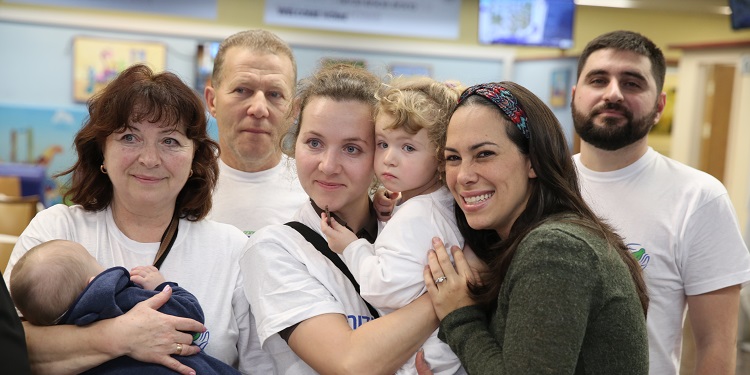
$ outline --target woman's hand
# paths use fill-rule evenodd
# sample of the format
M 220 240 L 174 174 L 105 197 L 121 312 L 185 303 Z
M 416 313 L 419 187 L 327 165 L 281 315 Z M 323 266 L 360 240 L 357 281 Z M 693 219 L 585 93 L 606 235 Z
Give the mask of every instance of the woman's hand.
M 468 263 L 461 249 L 456 246 L 450 248 L 455 262 L 455 269 L 451 262 L 450 257 L 442 241 L 438 238 L 433 238 L 433 249 L 428 254 L 428 265 L 424 271 L 424 277 L 427 290 L 431 298 L 437 316 L 441 320 L 449 313 L 459 308 L 476 304 L 470 294 L 467 283 L 474 281 L 474 272 Z
M 356 235 L 344 226 L 340 224 L 335 220 L 331 219 L 331 221 L 324 211 L 321 215 L 321 228 L 326 237 L 330 249 L 338 254 L 342 254 L 344 250 L 350 243 L 355 241 L 358 239 Z
M 152 266 L 138 266 L 133 268 L 130 272 L 131 276 L 130 280 L 134 283 L 148 290 L 155 290 L 155 288 L 165 282 L 166 280 L 156 267 Z
M 171 287 L 166 286 L 163 291 L 145 301 L 139 303 L 132 309 L 122 316 L 110 320 L 113 335 L 111 340 L 122 340 L 127 355 L 139 361 L 160 364 L 172 370 L 185 375 L 195 374 L 195 370 L 184 365 L 170 355 L 190 356 L 199 352 L 200 348 L 192 344 L 192 335 L 184 332 L 204 332 L 205 328 L 202 324 L 192 319 L 182 318 L 155 311 L 168 301 L 172 293 Z
M 378 220 L 385 222 L 389 220 L 395 207 L 401 196 L 399 192 L 391 192 L 381 186 L 378 189 L 373 196 L 373 204 Z
M 195 370 L 182 364 L 169 354 L 176 354 L 179 346 L 181 355 L 197 354 L 201 350 L 196 346 L 191 346 L 192 336 L 186 332 L 204 332 L 205 328 L 200 322 L 161 313 L 156 310 L 169 300 L 172 290 L 165 287 L 164 291 L 145 301 L 139 303 L 125 314 L 115 318 L 101 320 L 85 326 L 64 325 L 50 326 L 36 326 L 24 322 L 29 352 L 29 358 L 35 374 L 78 374 L 115 358 L 126 355 L 140 361 L 159 364 L 185 375 L 195 374 Z

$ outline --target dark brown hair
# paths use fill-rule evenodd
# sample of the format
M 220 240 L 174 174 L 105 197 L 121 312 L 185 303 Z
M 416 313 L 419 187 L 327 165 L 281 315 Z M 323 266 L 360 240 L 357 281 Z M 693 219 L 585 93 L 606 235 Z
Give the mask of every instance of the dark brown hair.
M 579 58 L 577 72 L 577 79 L 581 74 L 584 66 L 589 56 L 594 52 L 603 49 L 612 49 L 620 51 L 629 51 L 647 57 L 651 63 L 651 71 L 656 84 L 657 94 L 662 92 L 664 84 L 666 71 L 666 63 L 665 58 L 662 52 L 651 40 L 636 32 L 620 30 L 607 33 L 601 35 L 591 41 L 586 45 Z
M 483 285 L 470 288 L 479 303 L 489 308 L 495 304 L 503 281 L 520 241 L 531 231 L 547 221 L 565 221 L 581 225 L 602 236 L 611 248 L 616 251 L 627 266 L 634 282 L 645 314 L 648 306 L 648 297 L 641 267 L 627 248 L 622 239 L 613 229 L 594 214 L 582 197 L 575 167 L 560 124 L 551 110 L 535 95 L 527 89 L 513 82 L 501 82 L 493 84 L 507 89 L 517 100 L 526 113 L 530 135 L 527 139 L 498 106 L 480 95 L 471 95 L 459 103 L 457 108 L 474 105 L 488 106 L 506 120 L 497 126 L 505 127 L 505 132 L 521 153 L 528 157 L 537 177 L 530 180 L 531 194 L 524 210 L 514 223 L 507 238 L 501 239 L 495 230 L 475 230 L 470 227 L 463 212 L 457 204 L 455 210 L 459 228 L 464 235 L 467 243 L 481 258 L 488 262 L 491 271 L 482 277 Z
M 201 100 L 193 90 L 172 73 L 166 72 L 155 74 L 146 65 L 136 64 L 121 72 L 116 79 L 88 101 L 89 116 L 75 138 L 74 143 L 78 158 L 73 166 L 54 177 L 71 174 L 70 188 L 64 196 L 89 211 L 99 211 L 109 206 L 113 198 L 113 186 L 108 176 L 100 171 L 106 137 L 113 133 L 125 131 L 131 124 L 146 121 L 173 128 L 185 126 L 185 135 L 195 143 L 195 152 L 191 167 L 193 172 L 178 195 L 175 210 L 179 217 L 191 220 L 199 220 L 205 217 L 211 209 L 212 194 L 218 175 L 218 144 L 208 137 L 206 113 Z

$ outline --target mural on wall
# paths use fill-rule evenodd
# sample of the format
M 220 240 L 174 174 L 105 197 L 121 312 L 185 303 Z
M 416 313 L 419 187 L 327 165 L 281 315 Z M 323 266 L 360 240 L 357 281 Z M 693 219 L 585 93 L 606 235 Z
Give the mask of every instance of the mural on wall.
M 38 181 L 31 181 L 37 186 L 31 194 L 39 195 L 40 200 L 47 206 L 62 202 L 61 191 L 65 178 L 53 179 L 52 176 L 72 166 L 75 160 L 75 151 L 72 146 L 74 137 L 87 115 L 86 108 L 23 107 L 0 104 L 0 173 L 5 174 L 34 175 L 41 170 L 44 176 Z M 23 194 L 29 195 L 28 191 Z
M 38 195 L 40 200 L 46 207 L 63 202 L 62 197 L 69 176 L 55 178 L 51 177 L 71 167 L 76 162 L 76 154 L 73 143 L 76 134 L 89 114 L 85 106 L 64 108 L 52 107 L 29 107 L 0 103 L 0 175 L 21 175 L 23 195 Z M 218 130 L 215 120 L 209 116 L 208 133 L 213 139 L 218 140 Z
M 166 48 L 164 44 L 156 42 L 144 42 L 84 37 L 75 37 L 73 45 L 74 54 L 73 63 L 73 96 L 75 101 L 84 102 L 114 79 L 120 72 L 135 63 L 144 63 L 157 72 L 164 71 L 166 64 Z

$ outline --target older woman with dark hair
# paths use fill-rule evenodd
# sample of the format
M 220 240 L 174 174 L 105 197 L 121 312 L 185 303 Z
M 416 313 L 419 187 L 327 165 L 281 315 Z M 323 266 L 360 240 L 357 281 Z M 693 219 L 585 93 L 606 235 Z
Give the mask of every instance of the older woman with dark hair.
M 470 374 L 648 374 L 648 351 L 645 318 L 648 300 L 640 267 L 619 236 L 592 212 L 582 198 L 575 169 L 560 125 L 551 110 L 529 90 L 510 81 L 472 86 L 464 91 L 446 129 L 443 152 L 446 182 L 457 203 L 456 215 L 466 242 L 488 266 L 477 281 L 460 248 L 453 247 L 455 268 L 439 240 L 433 240 L 437 251 L 429 254 L 429 268 L 423 274 L 440 323 L 439 337 L 448 343 Z
M 104 267 L 154 265 L 169 279 L 192 291 L 205 310 L 205 327 L 193 320 L 166 315 L 156 311 L 169 297 L 169 290 L 141 303 L 124 315 L 82 327 L 68 326 L 37 327 L 25 322 L 30 360 L 35 373 L 79 373 L 111 359 L 126 355 L 141 361 L 158 363 L 184 374 L 195 373 L 169 355 L 195 355 L 200 349 L 246 373 L 272 373 L 272 362 L 260 349 L 248 303 L 244 296 L 238 260 L 247 245 L 247 237 L 235 227 L 203 219 L 211 209 L 211 193 L 217 180 L 217 145 L 206 133 L 207 120 L 202 102 L 193 91 L 171 72 L 155 74 L 146 66 L 134 65 L 124 71 L 89 103 L 89 117 L 74 139 L 79 160 L 61 175 L 71 175 L 70 188 L 66 195 L 75 206 L 57 205 L 39 213 L 21 235 L 14 249 L 4 276 L 9 281 L 15 262 L 33 246 L 52 239 L 66 239 L 81 243 Z M 202 333 L 208 329 L 211 333 L 201 335 L 200 348 L 193 344 L 192 332 Z

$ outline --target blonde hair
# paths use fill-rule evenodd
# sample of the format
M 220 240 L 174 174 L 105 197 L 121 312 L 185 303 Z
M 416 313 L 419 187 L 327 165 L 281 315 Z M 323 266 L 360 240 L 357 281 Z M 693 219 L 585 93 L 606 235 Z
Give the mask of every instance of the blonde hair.
M 394 78 L 387 84 L 383 84 L 375 95 L 378 102 L 375 111 L 375 118 L 380 114 L 388 114 L 396 120 L 384 129 L 402 129 L 411 134 L 415 134 L 422 129 L 426 129 L 430 140 L 436 148 L 437 153 L 443 133 L 458 102 L 459 92 L 457 85 L 451 85 L 440 82 L 428 77 L 415 76 L 411 77 L 399 77 Z
M 295 121 L 290 130 L 282 139 L 282 151 L 289 156 L 294 157 L 296 140 L 299 135 L 301 125 L 302 113 L 309 102 L 316 97 L 323 97 L 338 101 L 344 101 L 348 100 L 361 102 L 370 106 L 374 109 L 376 104 L 375 93 L 381 81 L 375 75 L 363 68 L 347 64 L 332 64 L 323 66 L 310 76 L 300 81 L 296 93 L 291 111 Z
M 62 246 L 70 246 L 71 241 L 59 240 L 52 240 L 38 245 L 32 248 L 19 259 L 12 271 L 10 281 L 10 292 L 17 309 L 21 312 L 26 320 L 35 325 L 42 326 L 55 325 L 62 316 L 87 286 L 90 278 L 99 273 L 100 269 L 95 269 L 90 262 L 80 256 L 69 251 L 63 251 Z
M 269 31 L 261 29 L 256 29 L 252 30 L 247 30 L 236 33 L 228 37 L 221 42 L 214 61 L 214 65 L 211 78 L 212 86 L 219 87 L 222 77 L 226 52 L 233 47 L 237 47 L 246 49 L 250 51 L 279 56 L 288 58 L 292 65 L 293 71 L 292 84 L 296 83 L 297 65 L 291 49 L 288 44 L 275 34 Z

